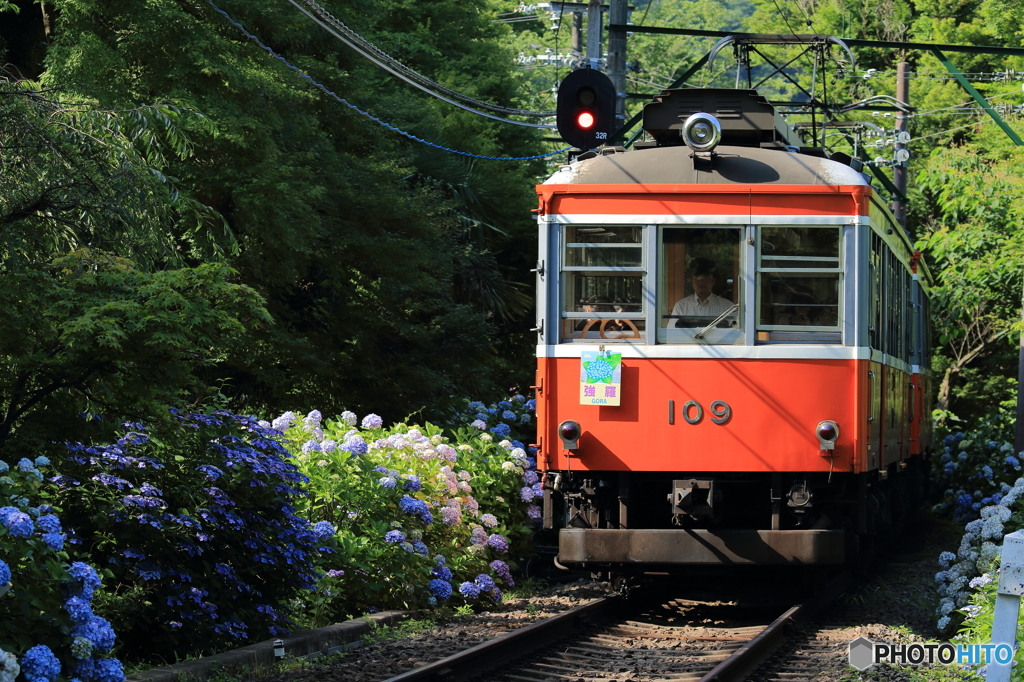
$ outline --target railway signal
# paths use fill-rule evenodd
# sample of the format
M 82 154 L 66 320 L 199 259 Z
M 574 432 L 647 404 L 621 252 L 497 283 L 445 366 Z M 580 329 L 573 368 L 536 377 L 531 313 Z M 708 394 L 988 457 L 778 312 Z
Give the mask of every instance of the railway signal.
M 589 150 L 606 143 L 614 131 L 615 119 L 616 90 L 610 78 L 596 69 L 585 68 L 572 72 L 560 84 L 557 97 L 557 128 L 560 136 L 566 143 L 583 150 Z

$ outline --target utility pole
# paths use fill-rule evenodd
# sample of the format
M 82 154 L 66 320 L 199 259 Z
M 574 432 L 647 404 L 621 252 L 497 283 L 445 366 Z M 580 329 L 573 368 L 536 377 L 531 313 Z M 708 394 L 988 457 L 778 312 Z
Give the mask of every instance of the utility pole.
M 586 66 L 593 69 L 599 69 L 602 52 L 601 46 L 602 42 L 602 28 L 601 24 L 602 12 L 601 4 L 600 0 L 589 0 L 587 11 L 588 18 L 587 31 Z
M 894 216 L 899 224 L 905 229 L 907 217 L 906 197 L 908 182 L 908 161 L 900 161 L 900 150 L 906 150 L 907 145 L 903 140 L 908 136 L 909 114 L 906 110 L 909 106 L 910 63 L 904 61 L 900 61 L 897 68 L 896 98 L 900 103 L 900 110 L 896 118 L 897 141 L 895 146 L 897 163 L 894 167 L 893 181 L 895 186 L 902 197 L 894 197 L 892 205 Z
M 1022 334 L 1019 345 L 1018 388 L 1015 433 L 1015 452 L 1019 455 L 1024 449 L 1024 334 Z M 1022 305 L 1024 305 L 1024 296 L 1022 296 Z
M 627 35 L 625 29 L 609 29 L 608 52 L 608 73 L 615 87 L 617 96 L 615 112 L 617 128 L 625 121 L 626 75 L 627 47 Z M 628 17 L 628 7 L 627 0 L 610 0 L 610 9 L 609 24 L 614 25 L 626 25 Z
M 579 12 L 571 12 L 571 19 L 572 23 L 571 42 L 573 55 L 577 58 L 582 57 L 584 53 L 583 42 L 583 29 L 582 14 Z

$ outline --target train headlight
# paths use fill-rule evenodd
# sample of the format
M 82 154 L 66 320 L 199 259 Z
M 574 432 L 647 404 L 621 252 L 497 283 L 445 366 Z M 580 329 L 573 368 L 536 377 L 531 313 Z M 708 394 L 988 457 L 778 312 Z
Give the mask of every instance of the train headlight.
M 565 420 L 558 425 L 558 434 L 563 443 L 563 447 L 568 450 L 578 449 L 578 443 L 581 433 L 580 425 L 576 422 L 571 420 Z
M 715 148 L 721 140 L 722 132 L 721 124 L 714 116 L 704 113 L 697 113 L 692 115 L 684 122 L 682 130 L 682 137 L 685 143 L 693 150 L 699 152 L 709 152 Z
M 829 420 L 825 420 L 818 423 L 815 430 L 816 435 L 818 439 L 821 450 L 833 450 L 840 433 L 839 426 L 835 421 Z

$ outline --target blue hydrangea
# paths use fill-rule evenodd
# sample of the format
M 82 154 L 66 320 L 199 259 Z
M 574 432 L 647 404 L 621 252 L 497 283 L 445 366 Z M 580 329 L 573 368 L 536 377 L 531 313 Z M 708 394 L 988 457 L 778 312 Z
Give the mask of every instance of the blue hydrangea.
M 74 637 L 70 648 L 72 655 L 76 658 L 82 660 L 90 659 L 92 655 L 93 647 L 91 642 L 87 639 L 83 637 Z
M 512 408 L 512 403 L 506 400 L 502 400 L 497 403 L 496 407 L 503 409 L 508 409 Z
M 61 670 L 60 662 L 48 647 L 44 645 L 36 645 L 26 651 L 20 662 L 21 672 L 26 682 L 54 682 Z
M 321 540 L 329 538 L 334 536 L 336 532 L 336 529 L 333 524 L 328 521 L 320 521 L 313 525 L 312 529 L 314 536 Z
M 51 462 L 47 457 L 43 456 L 38 456 L 34 462 L 35 466 L 40 467 L 50 466 Z
M 343 444 L 339 446 L 339 449 L 347 451 L 358 456 L 365 455 L 368 451 L 368 445 L 360 436 L 353 436 L 346 439 Z
M 380 428 L 383 423 L 382 417 L 372 413 L 365 416 L 361 424 L 362 428 L 371 429 Z
M 469 411 L 478 412 L 486 409 L 486 405 L 479 401 L 472 401 L 467 406 Z
M 418 554 L 425 556 L 429 555 L 429 549 L 425 543 L 421 540 L 417 540 L 412 543 L 413 545 L 413 551 Z
M 508 424 L 502 423 L 498 423 L 496 426 L 490 429 L 490 432 L 500 437 L 504 438 L 509 436 L 511 432 L 511 429 Z
M 524 395 L 519 394 L 515 394 L 509 399 L 514 403 L 521 403 L 525 402 L 526 399 Z
M 450 581 L 453 576 L 451 569 L 446 566 L 439 566 L 433 570 L 433 575 L 441 580 Z
M 18 463 L 18 467 L 22 472 L 26 472 L 31 470 L 35 468 L 33 461 L 27 458 L 22 458 Z
M 1013 455 L 1008 455 L 1005 460 L 1006 464 L 1016 468 L 1020 466 L 1019 460 Z
M 69 568 L 69 572 L 73 580 L 73 584 L 77 589 L 76 594 L 86 599 L 91 599 L 94 591 L 99 588 L 101 584 L 101 580 L 98 574 L 93 567 L 82 562 L 73 562 Z
M 95 650 L 100 652 L 105 653 L 111 650 L 115 642 L 115 634 L 109 622 L 101 617 L 94 616 L 86 622 L 78 624 L 72 628 L 71 633 L 72 637 L 83 637 L 89 640 L 92 644 Z
M 489 414 L 485 412 L 481 412 L 475 415 L 475 416 L 477 420 L 485 421 L 486 422 L 489 418 Z
M 0 460 L 0 474 L 7 473 L 9 470 L 9 465 L 4 461 Z
M 516 420 L 516 414 L 509 410 L 505 410 L 502 414 L 502 419 L 508 421 L 512 421 Z
M 88 623 L 94 616 L 89 601 L 77 596 L 72 596 L 64 603 L 64 608 L 68 613 L 74 623 Z
M 470 582 L 462 582 L 458 588 L 461 595 L 468 600 L 472 600 L 478 598 L 481 591 L 481 588 L 475 584 Z
M 0 559 L 0 585 L 5 585 L 11 581 L 12 575 L 11 571 L 7 563 Z
M 21 538 L 28 538 L 33 534 L 34 528 L 34 524 L 30 516 L 23 512 L 15 510 L 6 514 L 5 516 L 0 516 L 0 520 L 7 529 L 12 537 Z
M 407 479 L 404 485 L 404 489 L 413 492 L 417 492 L 421 490 L 422 486 L 421 482 L 416 474 L 407 475 Z
M 536 399 L 529 399 L 525 404 L 525 408 L 531 412 L 535 412 L 536 408 Z
M 527 424 L 531 422 L 532 420 L 532 416 L 526 413 L 523 413 L 520 417 L 519 421 L 523 424 Z
M 122 664 L 118 659 L 112 658 L 105 658 L 95 660 L 93 676 L 93 682 L 124 682 L 126 678 Z
M 319 442 L 311 439 L 312 440 L 308 440 L 302 445 L 301 450 L 303 453 L 320 452 L 321 448 Z
M 398 544 L 405 541 L 405 535 L 402 531 L 396 530 L 391 530 L 385 534 L 384 538 L 386 542 L 394 544 Z
M 46 533 L 42 535 L 42 542 L 50 549 L 54 551 L 59 551 L 63 550 L 65 537 L 62 533 Z
M 53 533 L 60 533 L 62 530 L 60 521 L 57 516 L 50 514 L 46 514 L 37 518 L 36 523 L 44 532 Z
M 484 574 L 479 574 L 475 580 L 475 584 L 479 586 L 484 591 L 490 591 L 495 587 L 495 583 L 491 576 Z
M 380 485 L 386 488 L 393 488 L 396 486 L 397 482 L 395 478 L 390 476 L 386 476 L 379 479 L 378 482 Z
M 989 480 L 993 480 L 994 473 L 990 466 L 987 465 L 982 467 L 981 472 L 984 477 Z
M 428 584 L 428 588 L 433 595 L 438 599 L 442 600 L 446 600 L 452 595 L 452 588 L 449 582 L 441 579 L 431 579 Z

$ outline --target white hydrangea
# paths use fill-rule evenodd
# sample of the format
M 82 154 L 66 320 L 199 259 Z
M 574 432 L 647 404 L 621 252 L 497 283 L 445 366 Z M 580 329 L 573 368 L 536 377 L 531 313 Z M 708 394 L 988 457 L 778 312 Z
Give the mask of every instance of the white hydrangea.
M 345 423 L 350 426 L 354 426 L 358 423 L 358 418 L 356 414 L 350 411 L 345 411 L 340 415 L 340 419 Z
M 0 682 L 14 682 L 20 673 L 20 666 L 18 665 L 17 658 L 14 654 L 0 649 Z

